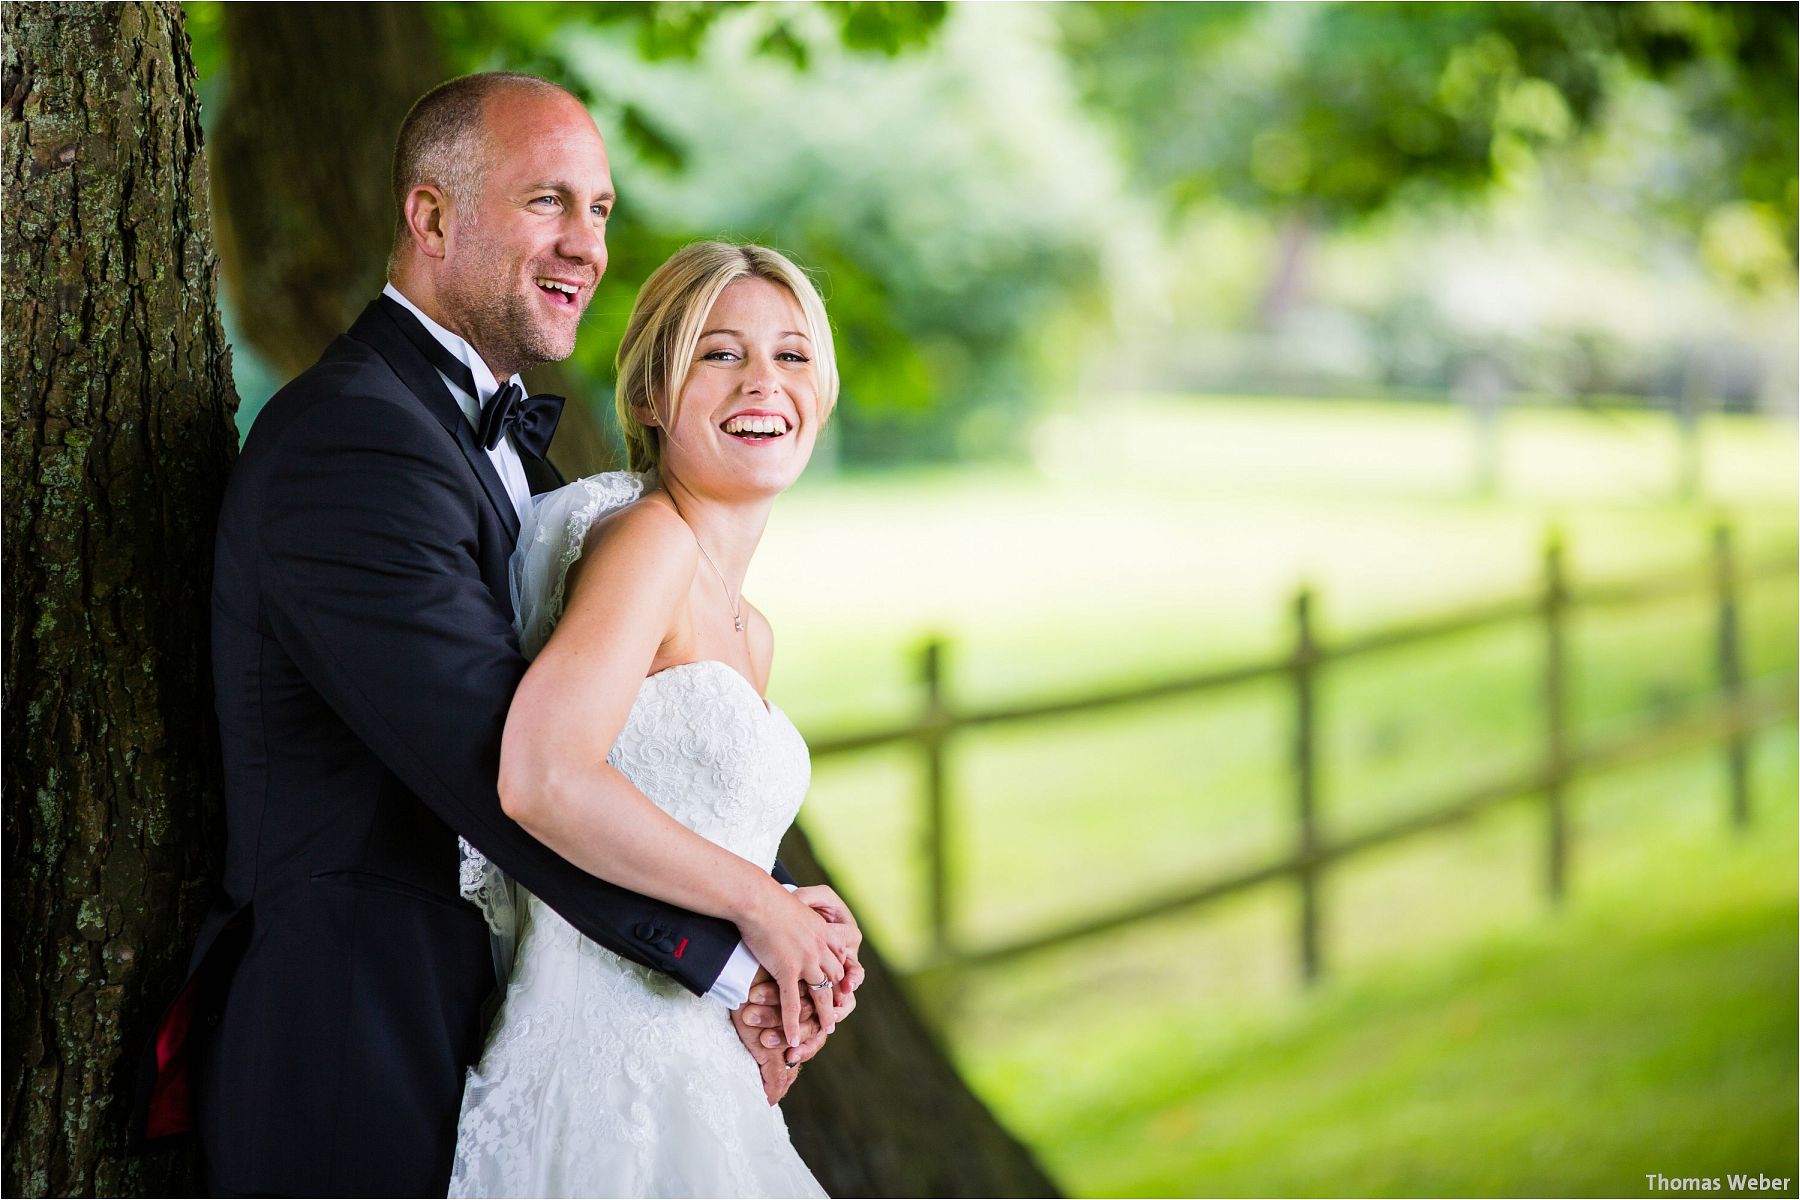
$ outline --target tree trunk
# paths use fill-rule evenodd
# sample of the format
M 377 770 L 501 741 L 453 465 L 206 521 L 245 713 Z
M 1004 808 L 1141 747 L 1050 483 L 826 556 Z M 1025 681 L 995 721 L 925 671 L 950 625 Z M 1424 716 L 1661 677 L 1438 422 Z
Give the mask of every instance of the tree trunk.
M 797 1149 L 828 1192 L 837 1197 L 1057 1196 L 1060 1192 L 1024 1146 L 1009 1134 L 961 1080 L 944 1051 L 917 1015 L 876 949 L 865 941 L 861 958 L 867 971 L 855 1013 L 834 1033 L 819 1057 L 805 1067 L 782 1106 Z M 785 837 L 780 851 L 784 864 L 802 883 L 829 879 L 798 826 Z
M 220 807 L 206 650 L 213 523 L 236 444 L 229 356 L 215 305 L 216 275 L 194 75 L 179 5 L 12 3 L 4 7 L 5 247 L 0 293 L 8 319 L 3 364 L 5 734 L 5 1189 L 11 1194 L 168 1194 L 189 1188 L 193 1163 L 181 1153 L 134 1159 L 123 1148 L 135 1058 L 161 1003 L 172 997 L 217 871 Z
M 1306 265 L 1317 233 L 1316 217 L 1305 207 L 1290 212 L 1282 219 L 1277 246 L 1277 259 L 1259 302 L 1258 314 L 1260 327 L 1265 330 L 1278 330 L 1304 297 L 1307 285 Z

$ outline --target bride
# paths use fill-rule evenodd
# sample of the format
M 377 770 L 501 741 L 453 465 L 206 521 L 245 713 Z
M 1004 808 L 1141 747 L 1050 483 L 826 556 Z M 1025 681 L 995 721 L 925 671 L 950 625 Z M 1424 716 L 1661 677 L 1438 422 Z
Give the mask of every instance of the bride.
M 681 250 L 644 283 L 620 347 L 617 408 L 632 470 L 589 477 L 537 499 L 513 559 L 513 597 L 522 651 L 533 660 L 510 708 L 502 746 L 500 793 L 507 814 L 551 845 L 578 839 L 609 883 L 733 923 L 778 990 L 785 1042 L 798 1047 L 803 1004 L 827 1031 L 852 1005 L 861 933 L 829 888 L 792 893 L 769 876 L 778 843 L 801 803 L 811 773 L 805 744 L 782 712 L 764 699 L 774 645 L 769 624 L 740 591 L 775 498 L 797 479 L 836 400 L 837 377 L 829 324 L 812 282 L 787 258 L 763 247 L 700 243 Z M 465 1085 L 450 1195 L 823 1196 L 791 1145 L 779 1109 L 766 1103 L 759 1071 L 719 1005 L 586 939 L 535 897 L 520 893 L 510 983 L 483 1056 Z M 480 890 L 489 902 L 508 890 L 489 870 Z

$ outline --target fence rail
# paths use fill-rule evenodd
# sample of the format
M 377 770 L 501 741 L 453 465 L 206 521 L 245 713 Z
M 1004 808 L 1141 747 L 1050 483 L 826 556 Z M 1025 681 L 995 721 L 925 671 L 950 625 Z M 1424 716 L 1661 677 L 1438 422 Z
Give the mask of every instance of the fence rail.
M 1714 528 L 1710 558 L 1703 571 L 1665 573 L 1576 588 L 1568 580 L 1561 540 L 1554 532 L 1544 545 L 1542 582 L 1536 593 L 1323 642 L 1314 626 L 1314 594 L 1303 586 L 1292 600 L 1293 640 L 1289 651 L 1276 657 L 1126 688 L 1104 689 L 1082 697 L 968 708 L 952 704 L 945 687 L 946 644 L 934 638 L 920 652 L 923 710 L 911 720 L 856 733 L 812 739 L 814 760 L 910 742 L 923 756 L 928 954 L 915 973 L 930 976 L 1006 961 L 1148 920 L 1196 909 L 1259 885 L 1292 878 L 1300 895 L 1296 940 L 1301 977 L 1311 983 L 1324 969 L 1320 932 L 1321 877 L 1327 865 L 1416 834 L 1460 823 L 1503 803 L 1539 796 L 1545 811 L 1545 889 L 1554 903 L 1566 892 L 1570 838 L 1565 791 L 1573 776 L 1717 743 L 1727 755 L 1729 820 L 1740 829 L 1751 820 L 1747 745 L 1755 731 L 1797 713 L 1795 675 L 1749 686 L 1744 678 L 1739 595 L 1745 583 L 1793 576 L 1797 563 L 1792 554 L 1740 569 L 1728 525 Z M 1275 859 L 1080 921 L 994 945 L 963 946 L 956 935 L 957 882 L 952 847 L 948 749 L 962 731 L 1172 699 L 1281 677 L 1291 683 L 1293 839 L 1291 851 Z M 1322 670 L 1335 662 L 1533 619 L 1543 627 L 1542 738 L 1538 761 L 1464 787 L 1402 817 L 1360 832 L 1328 835 L 1320 828 L 1317 684 Z M 1717 690 L 1710 703 L 1573 742 L 1569 722 L 1568 622 L 1573 611 L 1628 606 L 1705 593 L 1714 599 Z

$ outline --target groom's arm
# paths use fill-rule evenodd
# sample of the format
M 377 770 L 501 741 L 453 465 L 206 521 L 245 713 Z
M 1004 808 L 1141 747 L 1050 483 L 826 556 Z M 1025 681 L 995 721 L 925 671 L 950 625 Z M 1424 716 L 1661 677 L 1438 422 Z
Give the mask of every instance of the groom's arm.
M 483 582 L 477 562 L 480 506 L 488 504 L 444 430 L 416 405 L 375 393 L 321 398 L 281 429 L 263 501 L 260 546 L 263 598 L 271 631 L 331 709 L 441 819 L 590 938 L 625 957 L 669 974 L 695 993 L 707 993 L 740 938 L 731 922 L 694 914 L 602 882 L 555 854 L 502 813 L 496 788 L 500 741 L 510 700 L 525 670 L 507 614 Z

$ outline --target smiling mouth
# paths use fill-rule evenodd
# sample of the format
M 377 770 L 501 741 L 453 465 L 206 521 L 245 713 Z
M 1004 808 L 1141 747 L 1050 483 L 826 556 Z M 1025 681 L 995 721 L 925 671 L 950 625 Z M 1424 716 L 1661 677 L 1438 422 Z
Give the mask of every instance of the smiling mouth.
M 580 289 L 579 285 L 570 284 L 562 281 L 541 277 L 534 280 L 538 289 L 550 299 L 553 304 L 574 309 L 578 304 Z
M 744 441 L 763 442 L 775 440 L 785 436 L 791 429 L 785 418 L 777 415 L 739 415 L 728 419 L 719 426 L 724 433 Z

